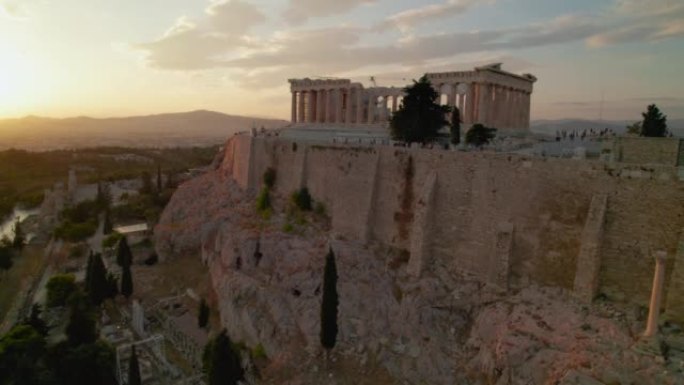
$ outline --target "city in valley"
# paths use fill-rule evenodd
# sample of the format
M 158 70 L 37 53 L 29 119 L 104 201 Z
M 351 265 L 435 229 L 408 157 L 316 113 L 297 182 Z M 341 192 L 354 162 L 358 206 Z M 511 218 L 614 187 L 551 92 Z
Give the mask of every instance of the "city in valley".
M 677 64 L 684 61 L 684 4 L 665 0 L 610 0 L 592 3 L 443 0 L 390 2 L 385 0 L 205 0 L 105 4 L 78 0 L 64 2 L 0 0 L 0 385 L 325 384 L 593 385 L 684 384 L 684 82 Z

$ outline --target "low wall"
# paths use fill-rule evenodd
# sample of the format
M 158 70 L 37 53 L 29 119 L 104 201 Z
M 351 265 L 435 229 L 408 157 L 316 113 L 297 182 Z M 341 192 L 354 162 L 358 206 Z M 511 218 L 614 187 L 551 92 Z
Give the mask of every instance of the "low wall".
M 410 271 L 418 275 L 437 260 L 455 272 L 470 274 L 499 287 L 520 287 L 533 283 L 574 290 L 587 301 L 600 292 L 612 299 L 644 306 L 648 304 L 654 265 L 651 255 L 657 250 L 666 250 L 671 257 L 666 283 L 668 290 L 684 218 L 684 189 L 677 177 L 677 168 L 655 165 L 648 168 L 623 164 L 609 166 L 603 163 L 562 159 L 530 158 L 516 155 L 403 148 L 326 146 L 292 142 L 281 139 L 241 136 L 233 139 L 227 149 L 224 164 L 231 164 L 233 176 L 244 189 L 258 189 L 264 172 L 270 166 L 277 170 L 275 192 L 285 196 L 301 186 L 307 186 L 315 200 L 324 202 L 332 218 L 333 233 L 353 239 L 373 240 L 410 253 Z M 671 317 L 684 320 L 684 308 Z
M 619 162 L 635 164 L 650 165 L 654 164 L 670 166 L 676 166 L 678 163 L 680 139 L 676 138 L 629 137 L 629 136 L 615 138 L 612 151 L 615 160 Z

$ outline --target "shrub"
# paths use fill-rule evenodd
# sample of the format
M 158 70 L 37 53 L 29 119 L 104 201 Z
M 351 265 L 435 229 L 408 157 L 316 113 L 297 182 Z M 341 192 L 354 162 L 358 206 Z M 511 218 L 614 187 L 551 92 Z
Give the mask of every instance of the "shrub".
M 145 261 L 144 260 L 145 265 L 150 266 L 155 265 L 158 261 L 158 255 L 154 252 L 153 251 Z
M 276 170 L 270 167 L 264 172 L 263 178 L 263 182 L 266 187 L 268 187 L 268 189 L 272 189 L 275 183 L 276 177 Z
M 316 203 L 314 206 L 314 213 L 317 215 L 321 216 L 325 216 L 327 215 L 327 211 L 325 206 L 324 203 L 320 202 L 316 202 Z
M 300 210 L 305 211 L 312 211 L 312 201 L 311 196 L 309 193 L 308 188 L 304 187 L 298 191 L 294 192 L 291 197 L 292 203 L 294 203 Z
M 74 223 L 68 220 L 64 220 L 54 231 L 55 236 L 60 239 L 71 242 L 79 242 L 87 239 L 94 235 L 97 229 L 97 221 L 89 221 L 82 223 Z
M 291 233 L 294 231 L 294 227 L 293 226 L 291 223 L 288 222 L 284 224 L 282 230 L 286 233 Z
M 76 291 L 75 276 L 72 274 L 62 274 L 51 277 L 46 286 L 47 290 L 47 306 L 50 307 L 62 306 L 66 305 L 68 298 Z
M 265 350 L 262 344 L 260 342 L 258 345 L 253 348 L 251 354 L 253 359 L 267 359 L 267 355 Z
M 119 241 L 123 236 L 122 234 L 115 232 L 111 234 L 106 238 L 102 240 L 102 247 L 105 248 L 111 248 L 115 246 L 116 246 Z
M 270 209 L 271 207 L 270 195 L 269 190 L 266 186 L 264 186 L 257 197 L 256 205 L 257 211 L 262 212 L 263 212 Z

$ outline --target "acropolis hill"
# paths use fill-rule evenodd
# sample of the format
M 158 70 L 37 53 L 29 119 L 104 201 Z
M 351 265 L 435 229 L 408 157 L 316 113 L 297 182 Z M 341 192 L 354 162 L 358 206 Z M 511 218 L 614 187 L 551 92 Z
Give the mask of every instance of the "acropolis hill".
M 278 134 L 242 134 L 230 138 L 215 163 L 215 170 L 181 186 L 164 213 L 155 235 L 160 256 L 170 259 L 184 253 L 201 251 L 201 259 L 208 265 L 220 308 L 222 323 L 235 338 L 253 346 L 261 344 L 271 358 L 302 354 L 307 361 L 318 352 L 318 317 L 323 258 L 329 246 L 336 252 L 340 279 L 339 350 L 365 367 L 371 358 L 397 379 L 418 383 L 606 384 L 611 383 L 673 384 L 682 382 L 680 339 L 666 332 L 669 325 L 684 322 L 684 190 L 682 182 L 683 147 L 678 139 L 607 138 L 600 159 L 569 159 L 490 151 L 460 151 L 383 145 L 378 142 L 292 139 L 285 129 Z M 293 81 L 293 130 L 303 123 L 372 124 L 392 110 L 392 106 L 373 112 L 375 96 L 396 97 L 395 90 L 370 91 L 342 81 L 337 90 L 327 89 L 331 83 Z M 518 101 L 518 96 L 484 96 L 470 84 L 463 99 L 458 91 L 448 95 L 449 103 L 462 103 L 467 116 L 486 117 L 491 122 L 510 122 L 507 128 L 525 130 L 529 121 L 529 94 L 534 77 L 528 75 L 514 78 L 529 85 L 523 116 L 506 114 L 505 102 L 484 108 L 482 100 Z M 287 208 L 289 195 L 305 186 L 327 214 L 305 217 L 294 229 Z M 652 312 L 649 335 L 672 348 L 666 361 L 644 338 L 657 260 L 662 314 Z M 253 204 L 267 169 L 275 169 L 272 216 L 261 217 Z

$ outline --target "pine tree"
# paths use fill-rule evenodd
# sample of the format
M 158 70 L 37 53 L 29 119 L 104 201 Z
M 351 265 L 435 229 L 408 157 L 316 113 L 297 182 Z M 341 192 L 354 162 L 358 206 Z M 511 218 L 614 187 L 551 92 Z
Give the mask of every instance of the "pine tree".
M 321 321 L 320 340 L 322 345 L 328 353 L 335 346 L 338 329 L 337 321 L 338 309 L 338 304 L 339 300 L 337 290 L 337 272 L 335 260 L 335 256 L 331 247 L 326 257 L 324 272 L 323 287 L 321 310 Z
M 648 106 L 646 112 L 642 113 L 643 119 L 641 133 L 642 136 L 647 137 L 666 137 L 668 134 L 667 125 L 666 121 L 667 117 L 663 115 L 655 104 L 653 104 Z
M 200 304 L 199 303 L 198 320 L 198 325 L 201 329 L 202 328 L 206 327 L 208 323 L 210 310 L 204 298 L 202 298 Z
M 393 139 L 400 140 L 407 142 L 424 142 L 435 138 L 442 127 L 448 125 L 444 115 L 452 109 L 448 106 L 443 106 L 438 103 L 439 94 L 435 91 L 427 77 L 424 75 L 412 85 L 404 88 L 405 96 L 401 106 L 397 112 L 393 115 L 390 122 L 391 132 Z
M 140 373 L 139 364 L 136 351 L 135 346 L 131 346 L 131 354 L 129 360 L 128 381 L 128 385 L 141 385 L 141 377 Z
M 495 136 L 497 130 L 494 128 L 489 128 L 479 123 L 472 126 L 470 130 L 467 131 L 466 136 L 466 143 L 474 146 L 479 147 L 490 142 Z
M 121 286 L 121 291 L 120 289 L 121 294 L 128 298 L 132 295 L 133 291 L 133 287 L 132 276 L 130 268 L 130 265 L 126 265 L 122 267 Z
M 458 107 L 454 107 L 452 111 L 450 137 L 450 143 L 457 146 L 460 142 L 461 122 L 460 111 Z
M 132 262 L 132 253 L 129 246 L 127 242 L 127 239 L 124 235 L 120 240 L 118 244 L 117 251 L 117 264 L 122 267 L 126 266 L 130 266 Z
M 239 353 L 235 350 L 231 341 L 227 334 L 225 328 L 218 336 L 209 342 L 205 348 L 203 359 L 204 370 L 208 380 L 208 385 L 237 385 L 239 381 L 244 380 L 244 370 L 241 365 Z

